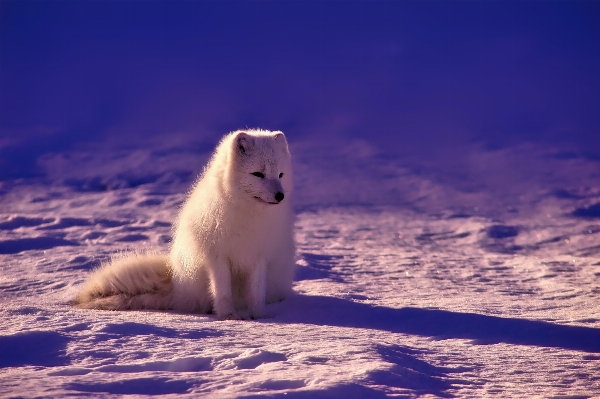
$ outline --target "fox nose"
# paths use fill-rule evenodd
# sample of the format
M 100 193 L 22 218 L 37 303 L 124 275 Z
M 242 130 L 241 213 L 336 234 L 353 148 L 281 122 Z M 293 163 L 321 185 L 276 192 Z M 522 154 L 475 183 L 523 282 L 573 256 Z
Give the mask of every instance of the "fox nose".
M 281 192 L 277 192 L 275 195 L 275 199 L 277 202 L 281 202 L 284 198 L 284 194 Z

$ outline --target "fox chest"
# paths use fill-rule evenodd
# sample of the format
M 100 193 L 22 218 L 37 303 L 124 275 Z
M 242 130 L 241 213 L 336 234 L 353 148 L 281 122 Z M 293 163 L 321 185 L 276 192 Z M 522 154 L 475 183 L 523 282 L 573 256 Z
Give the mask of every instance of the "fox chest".
M 222 241 L 220 246 L 223 253 L 233 267 L 242 269 L 250 267 L 251 269 L 258 262 L 265 262 L 269 263 L 276 253 L 281 245 L 282 235 L 282 230 L 281 225 L 267 219 L 248 223 L 233 223 L 228 229 L 227 233 L 222 237 Z

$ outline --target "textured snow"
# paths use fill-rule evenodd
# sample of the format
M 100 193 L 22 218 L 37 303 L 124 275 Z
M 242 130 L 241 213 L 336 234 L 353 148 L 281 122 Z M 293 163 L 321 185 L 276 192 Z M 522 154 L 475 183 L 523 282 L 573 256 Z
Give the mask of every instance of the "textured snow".
M 600 397 L 600 162 L 583 156 L 524 144 L 494 151 L 470 145 L 430 154 L 388 153 L 360 141 L 320 143 L 290 140 L 295 161 L 297 263 L 296 296 L 267 307 L 269 318 L 256 321 L 217 321 L 213 316 L 167 312 L 112 312 L 75 309 L 68 304 L 92 269 L 116 253 L 125 251 L 168 250 L 172 222 L 190 184 L 210 155 L 211 145 L 170 141 L 170 145 L 152 143 L 134 150 L 114 148 L 86 149 L 49 155 L 39 161 L 46 178 L 0 182 L 0 395 L 4 397 L 39 397 L 147 395 L 226 398 L 237 397 L 358 398 L 401 397 Z

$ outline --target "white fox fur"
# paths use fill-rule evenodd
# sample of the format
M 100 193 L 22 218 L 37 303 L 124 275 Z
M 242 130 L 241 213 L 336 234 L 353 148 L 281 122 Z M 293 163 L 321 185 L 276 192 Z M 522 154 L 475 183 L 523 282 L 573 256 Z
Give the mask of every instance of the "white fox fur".
M 185 202 L 174 226 L 174 236 L 170 255 L 146 254 L 119 258 L 95 271 L 73 303 L 80 307 L 117 310 L 130 309 L 171 309 L 184 312 L 213 312 L 221 319 L 258 318 L 263 316 L 265 303 L 283 300 L 291 293 L 294 274 L 295 246 L 293 236 L 293 212 L 291 202 L 292 184 L 291 159 L 284 133 L 259 130 L 235 131 L 225 136 L 217 147 L 210 161 Z

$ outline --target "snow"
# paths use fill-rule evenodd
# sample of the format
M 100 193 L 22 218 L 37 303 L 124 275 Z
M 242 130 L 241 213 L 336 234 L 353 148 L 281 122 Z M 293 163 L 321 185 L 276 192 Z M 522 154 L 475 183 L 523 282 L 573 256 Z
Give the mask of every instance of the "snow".
M 267 307 L 268 318 L 255 321 L 217 321 L 213 316 L 154 311 L 114 312 L 76 309 L 68 305 L 91 270 L 112 255 L 123 251 L 168 250 L 171 224 L 190 184 L 210 155 L 210 144 L 182 140 L 145 143 L 136 148 L 102 147 L 81 148 L 47 155 L 39 161 L 45 177 L 0 182 L 0 395 L 4 397 L 108 397 L 121 395 L 225 398 L 240 397 L 346 398 L 415 397 L 600 397 L 600 187 L 600 163 L 592 157 L 524 143 L 501 149 L 486 149 L 470 143 L 430 153 L 393 152 L 356 140 L 320 142 L 290 138 L 295 165 L 297 223 L 298 269 L 294 297 Z

